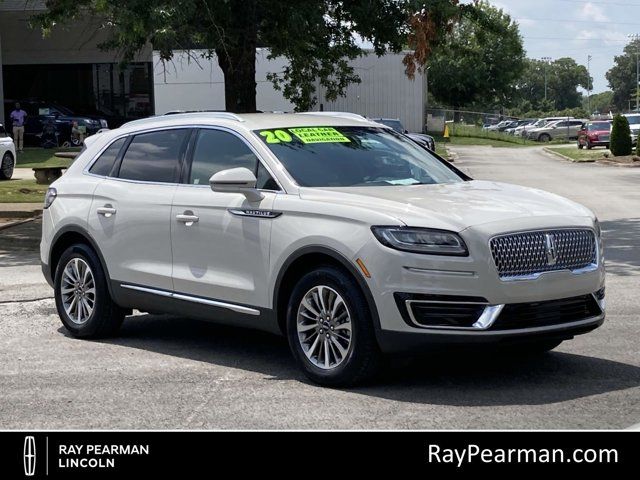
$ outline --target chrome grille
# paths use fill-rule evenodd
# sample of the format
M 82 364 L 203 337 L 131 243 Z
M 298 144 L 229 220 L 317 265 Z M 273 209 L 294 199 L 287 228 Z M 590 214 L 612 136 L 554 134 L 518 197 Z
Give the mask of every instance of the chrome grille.
M 551 230 L 524 232 L 498 236 L 491 239 L 490 246 L 498 274 L 502 278 L 529 276 L 544 272 L 562 270 L 575 270 L 587 267 L 597 262 L 596 238 L 592 230 L 584 229 L 557 229 Z

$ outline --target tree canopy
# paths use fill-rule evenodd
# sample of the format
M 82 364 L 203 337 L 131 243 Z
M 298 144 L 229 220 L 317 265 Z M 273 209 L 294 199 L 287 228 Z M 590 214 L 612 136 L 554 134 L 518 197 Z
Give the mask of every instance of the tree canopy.
M 640 39 L 635 39 L 624 47 L 623 54 L 614 58 L 614 66 L 605 74 L 610 87 L 614 91 L 613 102 L 616 108 L 620 110 L 626 110 L 629 106 L 629 101 L 632 100 L 632 104 L 635 109 L 636 87 L 636 55 L 640 53 Z
M 482 101 L 487 107 L 489 103 L 502 104 L 508 103 L 514 87 L 521 75 L 524 67 L 524 49 L 517 23 L 507 14 L 483 0 L 476 5 L 479 15 L 467 15 L 454 27 L 452 32 L 434 51 L 428 63 L 429 90 L 435 99 L 445 105 L 457 108 L 466 106 Z
M 250 112 L 256 109 L 255 61 L 257 46 L 269 47 L 271 57 L 285 56 L 290 64 L 283 71 L 270 73 L 269 78 L 299 110 L 308 110 L 317 101 L 315 87 L 317 79 L 325 88 L 328 101 L 343 93 L 348 84 L 360 80 L 348 61 L 362 54 L 361 44 L 370 44 L 377 55 L 387 52 L 399 52 L 408 46 L 411 51 L 404 58 L 407 75 L 411 76 L 424 65 L 431 52 L 462 17 L 475 11 L 475 4 L 460 4 L 458 0 L 284 0 L 275 1 L 255 0 L 67 0 L 46 0 L 46 13 L 34 17 L 45 33 L 57 24 L 68 22 L 81 15 L 93 15 L 104 20 L 101 27 L 109 33 L 109 40 L 100 47 L 119 52 L 124 61 L 129 61 L 142 49 L 151 44 L 165 62 L 172 58 L 174 50 L 204 49 L 209 57 L 215 55 L 225 77 L 225 101 L 227 111 Z

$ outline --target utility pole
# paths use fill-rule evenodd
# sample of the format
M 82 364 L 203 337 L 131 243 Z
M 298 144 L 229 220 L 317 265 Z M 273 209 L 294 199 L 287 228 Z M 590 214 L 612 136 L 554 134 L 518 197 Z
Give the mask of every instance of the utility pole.
M 545 103 L 547 100 L 547 65 L 550 63 L 551 59 L 550 57 L 542 57 L 542 59 L 541 59 L 544 63 L 544 95 Z
M 635 87 L 636 93 L 636 112 L 640 112 L 640 41 L 640 34 L 629 34 L 628 37 L 632 42 L 636 42 L 636 83 Z
M 590 67 L 590 63 L 592 59 L 592 55 L 588 55 L 587 62 L 587 68 L 588 74 L 587 79 L 588 107 L 589 118 L 591 118 L 592 111 L 591 109 L 590 96 L 591 86 Z

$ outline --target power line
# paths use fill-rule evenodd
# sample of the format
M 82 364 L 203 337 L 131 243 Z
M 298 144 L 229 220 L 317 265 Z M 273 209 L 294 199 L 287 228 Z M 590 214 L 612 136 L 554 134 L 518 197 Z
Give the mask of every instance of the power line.
M 628 22 L 608 21 L 586 20 L 562 19 L 539 18 L 519 17 L 514 17 L 514 20 L 518 21 L 518 20 L 546 22 L 552 22 L 573 23 L 577 23 L 600 24 L 606 24 L 627 25 L 640 26 L 640 23 L 636 22 Z
M 612 6 L 635 7 L 640 7 L 640 4 L 630 3 L 624 2 L 626 3 L 616 2 L 604 2 L 597 4 L 600 6 Z M 578 3 L 583 4 L 592 3 L 584 0 L 555 0 L 557 1 L 573 3 Z

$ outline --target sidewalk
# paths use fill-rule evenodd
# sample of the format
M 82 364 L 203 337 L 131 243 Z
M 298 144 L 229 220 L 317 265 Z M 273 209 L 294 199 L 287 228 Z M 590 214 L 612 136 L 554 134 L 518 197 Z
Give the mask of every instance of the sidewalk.
M 12 179 L 19 180 L 26 180 L 35 179 L 34 172 L 31 168 L 24 168 L 17 166 L 15 167 L 13 174 Z
M 0 219 L 11 219 L 30 218 L 42 212 L 43 206 L 42 202 L 35 203 L 0 203 Z

